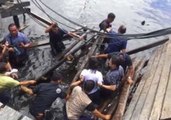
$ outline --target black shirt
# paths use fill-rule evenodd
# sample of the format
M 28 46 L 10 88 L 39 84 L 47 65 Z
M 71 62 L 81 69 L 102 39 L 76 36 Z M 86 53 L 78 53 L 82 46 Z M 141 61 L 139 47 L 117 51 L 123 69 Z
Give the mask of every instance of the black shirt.
M 40 84 L 33 89 L 33 93 L 37 95 L 35 98 L 35 99 L 32 103 L 30 107 L 30 111 L 33 115 L 37 115 L 37 113 L 43 113 L 46 109 L 50 108 L 51 105 L 56 98 L 59 97 L 62 99 L 63 99 L 67 96 L 66 95 L 58 85 L 54 83 L 42 83 Z
M 115 52 L 108 54 L 108 58 L 112 58 L 110 57 L 117 55 L 122 55 L 123 56 L 123 60 L 121 64 L 121 65 L 123 68 L 125 72 L 127 68 L 128 67 L 132 66 L 132 61 L 129 55 L 125 53 Z
M 105 20 L 104 20 L 99 24 L 100 30 L 102 30 L 106 31 L 107 28 L 111 27 L 111 25 L 108 21 L 107 23 L 107 19 Z

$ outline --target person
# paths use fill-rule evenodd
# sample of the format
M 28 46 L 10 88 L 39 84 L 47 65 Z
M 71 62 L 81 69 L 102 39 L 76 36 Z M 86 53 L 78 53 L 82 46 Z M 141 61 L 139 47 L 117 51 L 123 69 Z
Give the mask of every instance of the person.
M 9 54 L 9 62 L 10 62 L 12 66 L 16 66 L 23 65 L 26 59 L 28 58 L 27 49 L 28 48 L 31 46 L 31 42 L 30 41 L 25 34 L 22 33 L 18 31 L 18 30 L 15 24 L 13 23 L 11 23 L 8 27 L 8 29 L 10 33 L 4 38 L 4 42 L 7 47 L 10 47 L 8 48 Z
M 66 97 L 66 93 L 60 88 L 60 83 L 61 85 L 62 79 L 63 79 L 61 74 L 57 73 L 53 73 L 52 77 L 51 78 L 51 82 L 49 83 L 41 83 L 37 85 L 34 89 L 29 89 L 28 92 L 30 95 L 36 95 L 35 99 L 32 102 L 30 106 L 30 109 L 29 110 L 32 115 L 37 119 L 35 120 L 42 120 L 45 114 L 45 110 L 49 109 L 51 105 L 56 99 L 57 97 L 61 97 L 59 98 L 64 99 Z
M 77 81 L 72 83 L 71 85 L 72 91 L 66 103 L 65 109 L 66 111 L 65 110 L 66 114 L 65 116 L 66 118 L 64 119 L 69 120 L 79 120 L 81 117 L 82 113 L 86 110 L 91 111 L 93 114 L 94 115 L 99 118 L 103 119 L 108 120 L 110 119 L 111 115 L 105 115 L 98 111 L 95 107 L 91 100 L 88 96 L 87 94 L 95 87 L 95 85 L 94 81 L 90 80 L 85 81 L 84 85 L 81 87 L 77 85 L 79 84 L 77 83 L 82 82 L 82 79 L 81 81 Z
M 109 31 L 107 35 L 109 37 L 104 40 L 108 42 L 108 46 L 107 47 L 104 51 L 104 53 L 120 52 L 124 52 L 124 53 L 126 52 L 127 40 L 127 39 L 122 36 L 118 36 L 124 34 L 126 31 L 126 27 L 122 25 L 118 28 L 118 35 L 114 30 L 113 32 L 112 28 L 108 28 L 107 30 Z
M 57 23 L 52 23 L 47 29 L 46 27 L 45 33 L 49 33 L 50 40 L 50 44 L 53 56 L 54 55 L 58 55 L 56 54 L 62 52 L 65 48 L 65 46 L 63 42 L 62 41 L 65 35 L 70 35 L 70 36 L 79 38 L 80 40 L 84 38 L 80 36 L 75 33 L 71 32 L 67 32 L 66 30 L 59 28 Z
M 133 80 L 132 80 L 134 72 L 134 69 L 131 58 L 128 54 L 119 52 L 112 52 L 114 53 L 104 54 L 98 54 L 92 57 L 99 58 L 105 58 L 109 59 L 113 56 L 118 56 L 120 60 L 121 63 L 120 63 L 124 70 L 124 72 L 125 74 L 127 70 L 127 76 L 128 74 L 127 81 L 130 85 L 131 84 L 133 83 Z
M 83 85 L 85 81 L 89 80 L 93 80 L 96 84 L 94 88 L 88 93 L 89 98 L 91 99 L 93 103 L 99 105 L 100 103 L 100 90 L 98 84 L 99 83 L 100 85 L 103 81 L 103 76 L 101 72 L 99 71 L 98 70 L 98 66 L 99 64 L 97 59 L 95 58 L 90 58 L 89 61 L 88 65 L 88 69 L 83 69 L 83 70 L 80 75 L 80 78 L 84 79 L 83 80 Z
M 99 25 L 100 31 L 103 30 L 104 32 L 108 32 L 107 29 L 108 28 L 112 27 L 111 23 L 113 22 L 115 18 L 115 14 L 113 13 L 109 13 L 107 17 L 107 19 L 103 20 Z
M 110 96 L 114 94 L 115 93 L 117 92 L 114 92 L 118 89 L 121 83 L 121 81 L 124 75 L 124 71 L 122 67 L 120 65 L 120 59 L 116 56 L 112 56 L 112 58 L 110 58 L 109 62 L 109 66 L 110 68 L 106 75 L 104 79 L 104 83 L 103 84 L 99 84 L 99 85 L 102 89 L 102 94 L 106 96 L 106 95 Z
M 12 73 L 9 75 L 8 76 L 4 74 L 9 70 L 9 66 L 6 64 L 8 63 L 0 62 L 0 102 L 4 103 L 2 104 L 7 104 L 9 102 L 10 98 L 10 93 L 8 91 L 9 89 L 19 86 L 21 86 L 21 90 L 25 92 L 27 92 L 24 86 L 25 85 L 35 84 L 37 82 L 34 80 L 27 80 L 19 82 L 19 81 L 12 78 L 11 75 L 14 73 Z

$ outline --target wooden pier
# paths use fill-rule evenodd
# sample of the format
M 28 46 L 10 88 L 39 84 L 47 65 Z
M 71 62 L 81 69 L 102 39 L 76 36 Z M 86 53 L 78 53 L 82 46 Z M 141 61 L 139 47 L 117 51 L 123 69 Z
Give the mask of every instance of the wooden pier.
M 17 111 L 7 106 L 6 106 L 2 107 L 4 105 L 1 103 L 0 102 L 0 107 L 1 107 L 3 108 L 0 108 L 0 120 L 33 120 L 28 117 L 23 115 Z
M 123 120 L 171 120 L 171 70 L 171 43 L 170 41 L 159 47 L 158 48 L 155 52 L 151 57 L 148 63 L 147 68 L 138 86 L 128 107 L 123 117 Z

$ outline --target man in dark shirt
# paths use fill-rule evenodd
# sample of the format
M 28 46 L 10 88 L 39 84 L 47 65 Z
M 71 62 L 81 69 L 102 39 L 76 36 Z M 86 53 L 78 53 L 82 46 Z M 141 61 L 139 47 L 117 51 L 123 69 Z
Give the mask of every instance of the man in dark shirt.
M 120 52 L 126 52 L 127 40 L 127 39 L 121 36 L 119 36 L 117 35 L 124 34 L 126 32 L 126 28 L 122 25 L 121 25 L 118 30 L 118 33 L 117 33 L 110 28 L 107 30 L 109 31 L 108 34 L 108 38 L 106 38 L 107 42 L 108 42 L 108 46 L 107 47 L 104 51 L 104 53 Z
M 62 29 L 58 27 L 57 23 L 52 23 L 45 31 L 45 33 L 49 33 L 50 41 L 50 45 L 52 50 L 52 54 L 56 55 L 57 53 L 62 52 L 65 48 L 65 46 L 63 42 L 62 41 L 65 35 L 67 35 L 67 34 L 73 37 L 76 37 L 80 39 L 80 40 L 83 39 L 83 38 L 75 33 L 66 31 L 67 30 Z
M 38 85 L 32 90 L 30 88 L 30 90 L 29 94 L 34 95 L 32 94 L 36 94 L 36 96 L 34 100 L 30 106 L 30 113 L 38 120 L 42 120 L 44 115 L 44 111 L 49 108 L 50 108 L 51 105 L 56 98 L 59 97 L 62 99 L 63 99 L 67 96 L 66 95 L 62 90 L 59 85 L 60 84 L 62 80 L 62 76 L 60 74 L 54 73 L 51 78 L 51 82 L 49 83 L 42 83 Z
M 120 59 L 120 64 L 123 68 L 125 73 L 127 70 L 128 74 L 128 79 L 127 80 L 130 85 L 133 81 L 132 79 L 134 71 L 134 70 L 133 66 L 132 61 L 129 55 L 125 53 L 115 52 L 107 54 L 99 54 L 94 57 L 99 58 L 108 58 L 109 59 L 113 56 L 118 56 Z
M 113 13 L 109 13 L 107 19 L 103 20 L 99 25 L 100 29 L 100 31 L 103 30 L 104 32 L 108 32 L 106 29 L 113 26 L 110 24 L 113 22 L 115 18 L 115 14 Z

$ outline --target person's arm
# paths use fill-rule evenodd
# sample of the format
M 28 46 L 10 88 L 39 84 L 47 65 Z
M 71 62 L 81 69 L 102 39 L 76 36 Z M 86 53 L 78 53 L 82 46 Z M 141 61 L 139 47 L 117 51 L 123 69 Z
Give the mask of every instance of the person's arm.
M 95 116 L 104 120 L 110 120 L 111 116 L 111 115 L 106 114 L 108 115 L 103 114 L 96 109 L 92 112 L 94 114 L 92 115 L 96 115 Z
M 127 81 L 130 85 L 131 84 L 133 83 L 133 79 L 134 69 L 133 65 L 129 66 L 128 67 L 128 74 L 127 72 L 128 76 Z
M 22 81 L 18 84 L 23 85 L 32 85 L 36 83 L 36 80 L 25 80 L 27 81 Z
M 116 89 L 116 85 L 108 85 L 100 84 L 98 85 L 102 88 L 104 88 L 108 90 L 115 91 Z
M 122 42 L 122 48 L 120 52 L 125 53 L 126 53 L 127 41 L 128 40 L 123 39 Z
M 80 40 L 84 39 L 84 36 L 81 36 L 73 32 L 68 32 L 68 35 L 72 36 L 70 37 L 75 37 L 80 39 Z
M 108 54 L 99 54 L 94 57 L 98 58 L 108 58 Z
M 45 33 L 49 33 L 55 24 L 56 23 L 52 23 L 49 27 L 46 28 Z
M 34 94 L 32 89 L 28 88 L 25 86 L 21 85 L 20 87 L 22 91 L 30 95 L 33 95 Z

